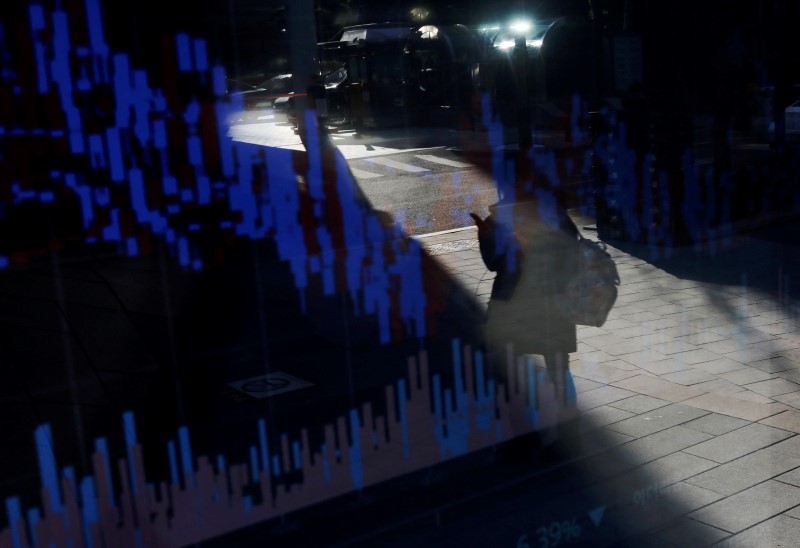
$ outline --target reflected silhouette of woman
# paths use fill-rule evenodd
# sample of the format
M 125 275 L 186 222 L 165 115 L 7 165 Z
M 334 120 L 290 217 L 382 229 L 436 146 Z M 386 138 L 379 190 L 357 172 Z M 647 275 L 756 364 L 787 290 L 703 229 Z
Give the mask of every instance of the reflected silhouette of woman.
M 535 191 L 529 186 L 512 199 L 503 199 L 490 208 L 490 215 L 484 220 L 476 215 L 472 215 L 477 225 L 481 255 L 488 269 L 497 273 L 493 286 L 486 319 L 485 336 L 489 361 L 495 372 L 503 373 L 507 345 L 511 343 L 515 355 L 536 354 L 543 356 L 549 377 L 554 384 L 559 401 L 566 402 L 566 376 L 569 365 L 569 353 L 576 351 L 576 325 L 560 311 L 559 303 L 567 282 L 577 269 L 579 232 L 567 214 L 566 208 L 559 204 L 554 194 L 546 190 Z

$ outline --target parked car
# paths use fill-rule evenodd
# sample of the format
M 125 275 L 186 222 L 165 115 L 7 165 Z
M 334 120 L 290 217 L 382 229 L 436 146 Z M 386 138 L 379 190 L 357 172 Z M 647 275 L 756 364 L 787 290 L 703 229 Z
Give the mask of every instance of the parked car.
M 787 138 L 796 139 L 800 139 L 800 99 L 789 106 L 784 110 L 785 130 L 785 134 Z M 770 140 L 774 140 L 775 127 L 775 123 L 771 122 L 768 129 Z
M 787 134 L 800 135 L 800 99 L 785 109 L 785 125 Z
M 273 77 L 259 85 L 251 86 L 229 79 L 232 88 L 237 91 L 230 92 L 232 96 L 241 96 L 245 110 L 274 109 L 276 119 L 283 119 L 295 125 L 294 112 L 294 97 L 307 95 L 295 93 L 293 79 L 291 74 L 282 74 Z M 347 79 L 347 70 L 342 66 L 336 66 L 323 77 L 325 91 L 332 92 Z M 337 119 L 342 119 L 346 118 L 345 108 L 341 101 L 331 101 L 331 116 Z
M 265 109 L 271 108 L 285 113 L 291 97 L 295 95 L 292 76 L 291 74 L 282 74 L 273 77 L 255 86 L 250 86 L 231 80 L 228 81 L 233 83 L 233 87 L 232 96 L 238 96 L 242 98 L 244 108 L 248 110 Z

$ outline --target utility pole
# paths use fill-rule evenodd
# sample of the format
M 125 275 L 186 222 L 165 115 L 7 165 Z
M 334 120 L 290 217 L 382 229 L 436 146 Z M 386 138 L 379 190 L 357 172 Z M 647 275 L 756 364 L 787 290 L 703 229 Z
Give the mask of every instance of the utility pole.
M 313 77 L 319 72 L 317 45 L 317 39 L 314 10 L 314 0 L 292 0 L 287 3 L 287 31 L 289 35 L 291 45 L 290 52 L 290 65 L 292 73 L 295 96 L 294 100 L 298 129 L 301 139 L 305 139 L 305 114 L 309 107 L 307 93 Z
M 526 32 L 521 32 L 516 36 L 514 52 L 515 70 L 517 77 L 518 140 L 518 145 L 521 150 L 527 150 L 532 145 L 531 126 L 530 99 L 528 95 L 528 87 L 527 83 L 528 77 L 528 58 Z

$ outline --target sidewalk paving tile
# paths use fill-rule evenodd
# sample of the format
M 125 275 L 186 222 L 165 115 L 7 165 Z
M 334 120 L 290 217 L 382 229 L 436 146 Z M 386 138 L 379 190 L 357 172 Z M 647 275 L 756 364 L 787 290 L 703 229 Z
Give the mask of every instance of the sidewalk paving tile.
M 631 321 L 639 323 L 643 323 L 653 321 L 658 321 L 662 319 L 659 315 L 652 312 L 646 311 L 640 311 L 638 312 L 634 312 L 625 315 L 625 318 Z
M 575 362 L 580 362 L 586 364 L 600 364 L 613 361 L 617 358 L 600 350 L 590 349 L 586 349 L 575 354 Z
M 613 447 L 630 442 L 636 438 L 621 433 L 607 430 L 603 426 L 602 428 L 583 433 L 581 436 L 581 448 L 584 453 L 593 453 L 601 451 L 605 451 Z
M 752 391 L 765 396 L 775 396 L 800 391 L 800 385 L 794 383 L 782 378 L 774 378 L 772 379 L 743 385 L 746 388 Z
M 706 330 L 709 325 L 719 325 L 725 320 L 720 320 L 716 319 L 716 312 L 715 308 L 707 305 L 694 305 L 689 302 L 681 303 L 685 308 L 681 313 L 671 315 L 665 318 L 678 321 L 679 323 L 695 330 L 695 332 L 702 332 Z
M 664 360 L 642 363 L 639 367 L 655 375 L 667 378 L 666 375 L 689 370 L 692 366 L 674 359 L 664 359 Z
M 753 344 L 751 348 L 770 350 L 778 353 L 779 354 L 785 351 L 797 350 L 800 345 L 800 340 L 791 336 L 782 335 L 764 342 Z
M 775 547 L 788 547 L 797 546 L 800 538 L 800 520 L 782 513 L 774 517 L 725 540 L 719 544 L 720 548 L 741 548 L 764 547 L 770 546 Z
M 718 341 L 709 343 L 705 343 L 699 346 L 711 352 L 713 352 L 723 356 L 727 353 L 737 351 L 742 348 L 742 344 L 730 338 L 726 334 L 725 339 Z
M 800 458 L 800 436 L 793 436 L 772 446 L 771 449 L 780 453 L 796 458 Z
M 570 369 L 574 376 L 580 377 L 604 384 L 608 384 L 637 375 L 637 371 L 630 371 L 600 364 L 581 362 L 570 363 Z
M 633 328 L 638 328 L 639 326 L 637 323 L 628 321 L 623 318 L 618 318 L 616 319 L 610 319 L 606 321 L 603 327 L 608 330 L 616 333 L 623 330 Z
M 672 314 L 681 313 L 685 310 L 685 307 L 679 304 L 665 302 L 664 299 L 658 299 L 662 304 L 650 308 L 650 311 L 663 315 L 668 315 Z M 667 288 L 666 287 L 667 291 L 672 291 L 672 288 Z
M 671 401 L 663 400 L 645 395 L 637 394 L 637 395 L 621 400 L 612 403 L 611 405 L 616 408 L 635 414 L 639 414 L 646 413 L 655 409 L 667 406 L 671 404 Z
M 785 355 L 789 353 L 797 353 L 800 349 L 800 326 L 798 326 L 794 332 L 781 335 L 779 335 L 777 340 L 785 341 L 787 346 L 790 344 L 794 345 L 794 348 L 781 349 L 781 355 Z
M 749 365 L 768 373 L 776 373 L 796 369 L 798 365 L 787 358 L 782 356 L 776 356 L 767 359 L 750 362 Z
M 787 358 L 795 363 L 800 367 L 800 350 L 785 350 L 781 351 L 780 355 Z
M 681 404 L 671 404 L 618 422 L 606 427 L 621 433 L 639 438 L 679 425 L 707 414 L 705 411 Z
M 788 333 L 795 333 L 797 330 L 797 326 L 790 322 L 780 321 L 775 323 L 763 326 L 761 328 L 765 333 L 776 336 Z
M 782 430 L 759 424 L 752 424 L 729 432 L 685 450 L 688 453 L 720 463 L 726 463 L 755 451 L 775 444 L 793 435 Z
M 760 370 L 752 368 L 748 368 L 720 374 L 720 377 L 739 385 L 744 385 L 767 380 L 774 378 L 773 374 L 766 373 Z
M 800 504 L 800 488 L 772 480 L 769 480 L 732 496 L 713 503 L 706 507 L 692 513 L 690 517 L 721 529 L 736 533 L 779 514 L 791 508 Z
M 697 546 L 706 545 L 720 541 L 730 536 L 730 533 L 695 520 L 688 518 L 682 520 L 677 524 L 666 529 L 658 534 L 659 538 L 664 541 L 669 543 L 670 546 Z
M 741 391 L 732 391 L 727 393 L 730 397 L 750 402 L 764 404 L 770 404 L 774 403 L 774 399 L 749 390 L 745 385 Z
M 800 488 L 800 468 L 796 468 L 775 478 L 776 480 L 796 486 Z M 794 510 L 795 513 L 794 517 L 800 518 L 800 508 Z M 794 458 L 783 454 L 780 454 L 785 458 Z
M 695 331 L 690 327 L 685 325 L 675 329 L 680 329 L 686 332 L 685 334 L 675 335 L 678 339 L 683 339 L 695 345 L 701 345 L 726 340 L 726 336 L 709 331 Z
M 150 353 L 148 345 L 142 343 L 142 338 L 128 315 L 121 311 L 74 305 L 69 305 L 67 309 L 69 322 L 95 368 L 107 370 L 136 370 L 157 368 L 158 364 Z
M 615 368 L 628 371 L 632 371 L 638 374 L 638 373 L 642 372 L 640 368 L 634 365 L 622 360 L 611 360 L 613 361 L 602 362 L 603 366 Z
M 629 461 L 619 457 L 624 451 L 624 446 L 614 448 L 606 454 L 613 460 L 632 466 L 618 475 L 607 479 L 595 485 L 594 490 L 607 500 L 613 500 L 618 508 L 626 506 L 641 509 L 659 502 L 666 502 L 677 515 L 686 514 L 700 507 L 722 498 L 721 494 L 683 482 L 685 476 L 700 473 L 714 464 L 702 459 L 694 460 L 668 455 L 637 466 Z M 679 451 L 673 455 L 682 455 Z M 696 495 L 701 495 L 698 502 Z M 640 498 L 644 494 L 644 501 Z
M 668 491 L 668 496 L 674 501 L 670 506 L 675 506 L 677 511 L 690 513 L 695 510 L 705 507 L 720 500 L 723 497 L 718 493 L 689 484 L 685 480 L 672 485 Z
M 749 329 L 735 334 L 736 341 L 746 345 L 750 345 L 770 340 L 776 337 L 757 329 Z
M 717 314 L 709 314 L 688 322 L 689 326 L 698 331 L 709 331 L 711 328 L 728 324 L 729 320 Z
M 580 418 L 579 425 L 582 430 L 589 430 L 597 428 L 632 417 L 634 414 L 610 405 L 604 405 L 581 413 Z
M 669 455 L 710 439 L 711 435 L 680 426 L 674 426 L 669 428 L 641 437 L 615 449 L 616 452 L 621 459 L 634 464 L 643 464 Z M 614 424 L 607 427 L 607 429 L 613 429 Z M 663 480 L 659 475 L 659 482 Z
M 698 350 L 697 346 L 686 341 L 681 341 L 672 337 L 666 338 L 663 342 L 650 345 L 650 348 L 673 358 L 679 359 L 682 362 L 691 364 L 691 361 L 682 358 L 682 356 L 688 356 L 690 353 Z M 719 356 L 713 355 L 709 355 L 709 356 L 700 361 L 708 361 L 712 359 L 715 359 Z
M 665 380 L 645 375 L 638 375 L 615 382 L 614 386 L 626 389 L 631 391 L 674 402 L 678 402 L 695 398 L 704 392 L 695 388 L 676 384 Z
M 639 367 L 644 367 L 647 363 L 660 362 L 669 359 L 666 355 L 650 348 L 644 348 L 642 350 L 630 353 L 618 353 L 616 357 Z
M 735 336 L 737 337 L 741 334 L 745 332 L 745 327 L 737 322 L 728 321 L 720 325 L 716 326 L 710 328 L 710 331 L 723 335 L 728 336 Z
M 765 310 L 759 305 L 758 309 L 759 311 L 758 315 L 749 317 L 747 319 L 747 323 L 750 328 L 757 327 L 762 331 L 764 331 L 762 327 L 773 324 L 774 320 L 772 317 L 764 315 Z
M 575 386 L 577 394 L 579 394 L 605 385 L 599 382 L 594 381 L 577 376 L 573 376 L 573 382 Z
M 728 394 L 706 393 L 699 396 L 689 399 L 684 400 L 684 403 L 702 409 L 727 415 L 754 422 L 758 421 L 786 410 L 788 409 L 781 404 L 767 404 L 748 401 L 734 396 L 738 395 L 733 393 Z
M 800 459 L 790 457 L 766 448 L 747 455 L 685 480 L 690 483 L 719 493 L 728 496 L 800 467 Z
M 58 305 L 55 301 L 38 300 L 10 295 L 3 295 L 0 289 L 0 322 L 11 324 L 18 328 L 31 328 L 52 331 L 68 331 L 68 326 L 63 321 Z
M 658 332 L 662 329 L 677 327 L 686 321 L 682 318 L 676 318 L 675 316 L 651 318 L 652 319 L 634 319 L 632 314 L 625 317 L 632 320 L 630 321 L 638 321 L 641 326 L 654 332 Z
M 644 309 L 663 315 L 663 313 L 655 310 L 666 303 L 658 297 L 653 295 L 648 289 L 648 283 L 641 283 L 633 290 L 629 287 L 625 292 L 620 295 L 623 302 L 627 305 L 634 304 Z
M 694 385 L 694 387 L 703 390 L 704 392 L 721 393 L 735 393 L 744 391 L 745 389 L 740 386 L 723 379 L 716 377 L 714 380 L 708 381 Z
M 620 301 L 612 309 L 609 315 L 609 319 L 616 319 L 621 318 L 639 325 L 642 320 L 631 318 L 629 315 L 643 312 L 643 309 L 633 304 L 624 303 L 624 295 L 620 295 Z
M 634 339 L 638 340 L 650 333 L 651 331 L 639 325 L 634 325 L 629 327 L 619 328 L 610 328 L 607 323 L 604 324 L 604 328 L 611 330 L 616 336 L 625 339 Z
M 694 367 L 701 369 L 715 375 L 717 375 L 743 369 L 747 367 L 747 365 L 723 356 L 719 357 L 719 358 L 709 361 L 699 363 L 694 365 Z
M 695 332 L 687 322 L 682 322 L 681 324 L 673 327 L 667 327 L 658 330 L 660 335 L 688 342 L 697 346 L 696 342 L 689 340 L 689 337 Z M 718 337 L 724 338 L 723 336 L 715 335 Z M 719 338 L 714 340 L 720 340 Z
M 759 423 L 789 431 L 796 433 L 800 433 L 800 411 L 788 410 L 782 413 L 766 418 Z
M 716 377 L 704 371 L 697 369 L 688 369 L 682 371 L 661 375 L 663 379 L 679 384 L 686 385 L 696 385 L 704 382 L 717 380 Z
M 750 346 L 744 349 L 723 354 L 727 357 L 746 364 L 750 364 L 754 362 L 758 362 L 779 356 L 775 350 L 773 350 Z
M 696 348 L 698 349 L 677 353 L 673 355 L 674 358 L 690 365 L 694 365 L 719 359 L 720 357 L 718 354 L 703 348 Z
M 603 386 L 584 392 L 577 400 L 577 405 L 579 410 L 584 411 L 604 405 L 632 396 L 632 392 L 612 386 Z
M 800 392 L 795 392 L 786 394 L 773 397 L 777 401 L 795 408 L 800 410 Z
M 618 337 L 613 335 L 600 335 L 593 337 L 584 337 L 580 340 L 589 346 L 607 353 L 613 356 L 632 352 L 636 352 L 642 349 L 641 343 L 637 341 L 633 343 L 629 340 Z
M 707 415 L 683 424 L 683 426 L 713 435 L 718 436 L 748 425 L 753 423 L 749 421 L 717 413 L 709 413 Z
M 658 477 L 660 482 L 664 484 L 670 484 L 681 481 L 714 468 L 719 464 L 681 451 L 678 451 L 662 457 L 643 465 L 640 469 L 645 471 L 653 477 Z
M 575 466 L 578 471 L 592 477 L 596 480 L 603 480 L 610 477 L 617 476 L 631 470 L 633 466 L 628 463 L 613 457 L 609 451 L 602 452 L 590 455 L 575 462 Z M 607 432 L 600 432 L 595 435 L 603 436 Z

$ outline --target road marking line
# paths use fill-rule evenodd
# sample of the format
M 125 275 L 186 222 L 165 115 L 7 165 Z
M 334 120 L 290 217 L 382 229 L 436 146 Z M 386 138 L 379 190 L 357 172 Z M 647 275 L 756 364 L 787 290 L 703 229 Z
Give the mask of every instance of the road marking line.
M 351 171 L 354 176 L 358 178 L 365 179 L 381 177 L 385 176 L 383 175 L 370 172 L 354 168 L 351 168 Z
M 463 168 L 474 167 L 474 165 L 472 164 L 447 159 L 432 155 L 415 155 L 416 157 L 426 161 L 457 168 Z
M 379 157 L 377 158 L 370 158 L 365 161 L 379 164 L 396 169 L 413 173 L 426 172 L 431 171 L 428 169 L 396 161 L 387 158 Z

